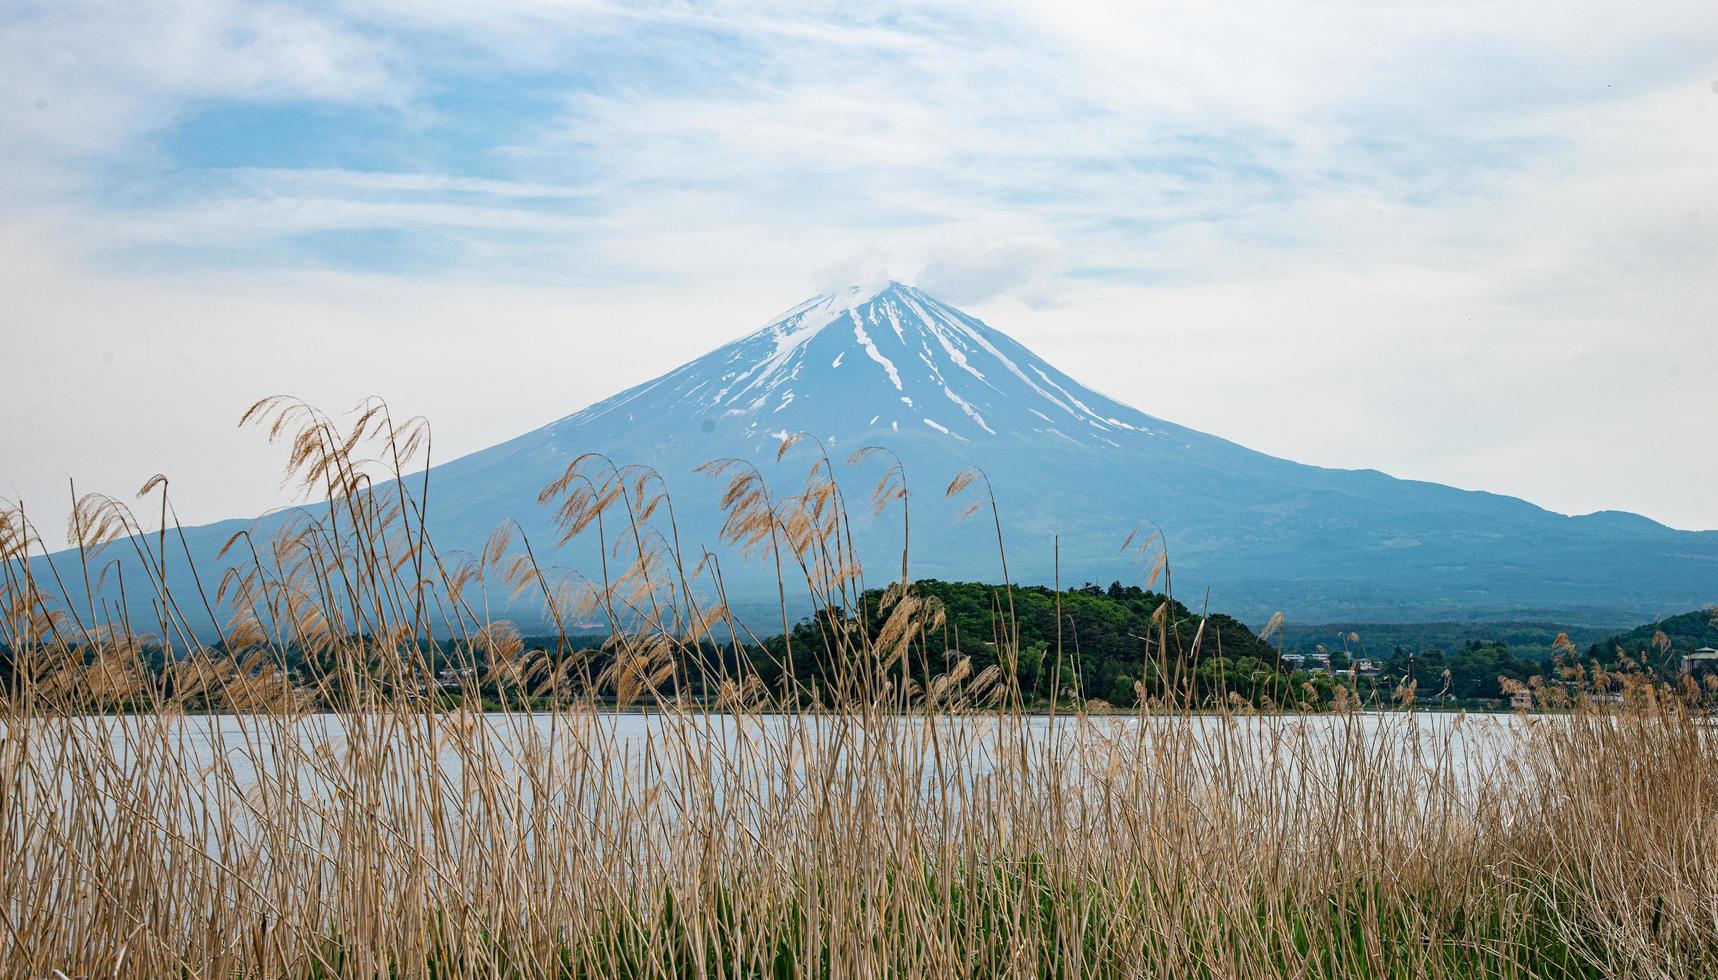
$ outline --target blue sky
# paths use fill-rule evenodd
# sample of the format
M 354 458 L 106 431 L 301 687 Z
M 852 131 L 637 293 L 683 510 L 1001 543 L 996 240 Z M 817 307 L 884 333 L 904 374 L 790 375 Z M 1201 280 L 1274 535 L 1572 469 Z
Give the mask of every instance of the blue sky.
M 1629 508 L 1680 526 L 1718 527 L 1718 466 L 1690 448 L 1711 438 L 1710 381 L 1718 364 L 1718 7 L 1710 3 L 1362 3 L 1187 5 L 1139 3 L 567 4 L 544 1 L 287 3 L 71 1 L 9 4 L 0 13 L 0 284 L 13 299 L 0 328 L 33 368 L 12 397 L 44 406 L 30 432 L 0 434 L 0 493 L 59 502 L 66 474 L 120 491 L 168 468 L 190 517 L 215 519 L 274 502 L 273 454 L 230 426 L 252 397 L 287 389 L 339 408 L 375 390 L 434 419 L 450 452 L 472 450 L 550 420 L 744 332 L 820 288 L 887 272 L 970 308 L 1086 381 L 1150 412 L 1285 456 L 1516 493 L 1562 511 Z

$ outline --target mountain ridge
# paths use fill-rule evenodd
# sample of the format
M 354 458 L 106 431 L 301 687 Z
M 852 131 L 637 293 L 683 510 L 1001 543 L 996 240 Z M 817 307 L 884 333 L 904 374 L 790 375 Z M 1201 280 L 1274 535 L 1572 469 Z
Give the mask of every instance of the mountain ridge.
M 861 446 L 882 445 L 900 457 L 913 493 L 913 574 L 950 580 L 995 578 L 995 539 L 987 528 L 959 523 L 941 488 L 966 466 L 984 467 L 996 492 L 1010 570 L 1020 582 L 1139 580 L 1145 563 L 1117 549 L 1138 526 L 1163 528 L 1179 588 L 1210 589 L 1215 605 L 1257 623 L 1280 609 L 1302 620 L 1422 621 L 1484 609 L 1508 619 L 1518 611 L 1607 626 L 1698 606 L 1718 594 L 1718 533 L 1672 530 L 1647 518 L 1613 511 L 1566 517 L 1516 497 L 1393 477 L 1374 469 L 1340 469 L 1296 463 L 1157 417 L 1087 387 L 997 329 L 904 283 L 890 281 L 874 288 L 851 287 L 811 297 L 761 327 L 651 379 L 506 441 L 431 468 L 430 531 L 443 546 L 477 552 L 495 525 L 512 518 L 537 543 L 557 538 L 537 492 L 587 450 L 657 469 L 674 493 L 680 534 L 687 546 L 721 553 L 719 487 L 696 470 L 714 457 L 744 458 L 784 484 L 804 473 L 804 460 L 775 461 L 783 438 L 809 432 L 839 461 Z M 899 567 L 899 530 L 888 515 L 860 523 L 861 555 L 872 568 Z M 773 576 L 735 560 L 722 565 L 734 605 L 774 594 Z M 576 568 L 593 568 L 594 552 L 576 542 L 555 557 Z M 837 466 L 837 477 L 868 487 L 878 474 L 873 467 Z
M 998 493 L 1003 523 L 1013 569 L 1035 582 L 1052 580 L 1050 537 L 1061 531 L 1065 579 L 1125 577 L 1141 569 L 1114 552 L 1136 525 L 1153 520 L 1164 528 L 1184 579 L 1230 591 L 1224 600 L 1255 617 L 1301 604 L 1305 615 L 1410 619 L 1486 607 L 1499 614 L 1554 609 L 1606 625 L 1699 604 L 1718 587 L 1711 573 L 1676 588 L 1657 561 L 1686 568 L 1671 553 L 1692 549 L 1698 565 L 1718 560 L 1718 534 L 1674 531 L 1637 515 L 1564 516 L 1513 496 L 1394 477 L 1376 470 L 1309 466 L 1267 454 L 1144 412 L 1081 384 L 1002 332 L 906 284 L 891 281 L 874 288 L 848 287 L 807 299 L 764 326 L 655 378 L 457 463 L 476 471 L 517 465 L 548 472 L 550 458 L 574 443 L 603 448 L 620 461 L 650 462 L 672 478 L 715 456 L 741 456 L 768 466 L 783 435 L 801 431 L 817 435 L 837 457 L 863 444 L 881 443 L 899 454 L 918 488 L 913 505 L 939 525 L 918 553 L 925 574 L 946 578 L 991 574 L 979 535 L 962 536 L 936 491 L 967 464 L 985 466 Z M 1650 582 L 1612 596 L 1598 569 L 1620 565 Z M 675 489 L 701 491 L 682 477 Z

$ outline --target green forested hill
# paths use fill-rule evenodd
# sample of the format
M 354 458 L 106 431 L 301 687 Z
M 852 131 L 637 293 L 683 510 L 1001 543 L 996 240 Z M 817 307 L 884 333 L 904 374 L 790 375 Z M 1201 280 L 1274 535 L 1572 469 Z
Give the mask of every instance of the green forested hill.
M 1662 670 L 1674 668 L 1674 658 L 1702 647 L 1718 647 L 1718 613 L 1711 608 L 1674 616 L 1613 636 L 1588 648 L 1588 657 L 1607 663 L 1615 661 L 1619 649 L 1633 659 Z M 1661 634 L 1664 640 L 1656 640 Z
M 1507 708 L 1506 682 L 1547 675 L 1551 666 L 1541 650 L 1543 624 L 1446 624 L 1476 631 L 1464 642 L 1450 642 L 1438 623 L 1385 629 L 1355 641 L 1332 627 L 1302 627 L 1330 633 L 1322 656 L 1285 663 L 1272 643 L 1229 614 L 1192 609 L 1159 593 L 1117 583 L 1056 591 L 1046 587 L 921 580 L 912 584 L 916 595 L 941 604 L 939 625 L 915 636 L 906 668 L 921 686 L 967 657 L 973 674 L 1003 662 L 998 650 L 1019 649 L 1015 676 L 1028 705 L 1098 699 L 1123 708 L 1137 705 L 1139 688 L 1155 697 L 1170 691 L 1204 705 L 1236 695 L 1254 704 L 1328 706 L 1337 686 L 1349 689 L 1366 704 L 1388 704 L 1412 680 L 1422 704 Z M 831 638 L 864 624 L 874 641 L 888 618 L 880 590 L 865 593 L 863 614 L 813 617 L 796 625 L 789 637 L 776 636 L 740 646 L 707 642 L 683 653 L 675 689 L 695 697 L 707 697 L 705 668 L 751 671 L 771 691 L 784 691 L 783 669 L 791 660 L 795 679 L 814 688 L 828 688 L 844 673 L 844 665 L 831 661 Z M 1620 650 L 1664 679 L 1674 678 L 1678 655 L 1703 646 L 1718 646 L 1718 627 L 1710 610 L 1671 617 L 1595 642 L 1575 637 L 1578 660 L 1615 664 Z M 558 658 L 577 654 L 588 676 L 600 678 L 614 658 L 607 636 L 525 637 L 519 646 Z M 443 645 L 426 651 L 436 669 L 472 664 Z M 286 666 L 301 678 L 315 666 L 289 650 Z M 1304 635 L 1287 641 L 1289 653 L 1317 642 Z M 10 659 L 0 646 L 0 682 L 11 675 Z M 477 652 L 475 677 L 487 678 L 487 656 Z M 479 683 L 486 699 L 502 696 L 487 679 Z
M 1577 627 L 1542 621 L 1299 624 L 1291 621 L 1283 626 L 1285 653 L 1309 653 L 1321 645 L 1332 650 L 1350 649 L 1360 656 L 1385 657 L 1434 651 L 1455 651 L 1474 645 L 1507 647 L 1516 657 L 1543 661 L 1553 656 L 1557 637 L 1565 634 L 1577 648 L 1585 649 L 1610 637 L 1622 623 L 1606 628 Z
M 1278 652 L 1240 621 L 1219 612 L 1209 615 L 1200 636 L 1200 614 L 1160 594 L 1117 583 L 1105 588 L 1094 585 L 1060 591 L 1036 586 L 1005 588 L 992 584 L 922 580 L 913 583 L 917 594 L 941 601 L 947 621 L 941 630 L 925 637 L 923 661 L 910 666 L 920 679 L 940 673 L 959 656 L 970 656 L 975 672 L 998 662 L 997 649 L 1006 649 L 1005 623 L 1017 623 L 1019 651 L 1018 676 L 1022 690 L 1030 697 L 1047 701 L 1054 691 L 1124 705 L 1136 704 L 1135 681 L 1158 693 L 1166 683 L 1200 698 L 1218 691 L 1235 691 L 1250 700 L 1262 696 L 1282 697 L 1291 682 L 1279 669 Z M 816 675 L 820 666 L 803 652 L 820 648 L 819 626 L 815 620 L 795 628 L 795 661 L 800 677 Z M 867 593 L 867 621 L 874 634 L 886 617 L 878 612 L 880 592 Z M 1164 624 L 1170 654 L 1162 654 L 1157 642 L 1160 627 L 1152 617 L 1168 602 Z M 766 642 L 780 653 L 780 639 Z M 1148 655 L 1146 636 L 1153 638 Z

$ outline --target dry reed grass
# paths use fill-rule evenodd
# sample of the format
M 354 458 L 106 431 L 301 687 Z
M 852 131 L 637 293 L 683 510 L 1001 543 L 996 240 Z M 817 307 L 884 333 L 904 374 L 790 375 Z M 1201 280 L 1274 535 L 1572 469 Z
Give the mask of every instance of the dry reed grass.
M 792 684 L 778 696 L 735 660 L 706 656 L 749 635 L 727 612 L 715 558 L 685 553 L 660 474 L 583 456 L 542 493 L 567 539 L 596 535 L 604 563 L 590 578 L 540 565 L 535 545 L 510 526 L 473 557 L 438 553 L 425 522 L 428 428 L 367 402 L 349 430 L 292 399 L 268 399 L 245 417 L 289 445 L 290 471 L 313 503 L 265 540 L 243 531 L 228 542 L 229 571 L 182 596 L 167 588 L 169 566 L 189 558 L 162 479 L 142 488 L 161 522 L 152 532 L 118 500 L 80 497 L 70 519 L 79 574 L 45 559 L 37 527 L 19 506 L 0 512 L 0 636 L 13 662 L 0 721 L 0 956 L 9 977 L 1693 977 L 1718 971 L 1717 751 L 1691 696 L 1626 677 L 1587 674 L 1542 696 L 1572 699 L 1567 712 L 1500 723 L 1342 712 L 1317 718 L 1187 709 L 1170 694 L 1124 716 L 1076 709 L 1053 721 L 1026 715 L 1010 672 L 960 659 L 921 689 L 905 668 L 941 612 L 911 589 L 907 546 L 878 624 L 828 627 L 816 656 L 840 682 L 815 692 Z M 842 625 L 864 587 L 831 458 L 818 446 L 803 487 L 777 494 L 749 462 L 719 461 L 728 542 L 777 568 L 784 628 L 790 586 Z M 553 623 L 605 616 L 617 629 L 601 664 L 571 647 L 527 652 L 514 628 L 488 616 L 489 595 L 537 594 Z M 501 710 L 483 715 L 421 695 L 435 683 L 422 643 L 451 636 L 469 705 L 480 685 L 503 694 Z M 146 597 L 155 621 L 137 624 L 94 583 L 130 569 L 126 600 Z M 871 504 L 907 513 L 906 473 L 894 459 Z M 948 487 L 992 508 L 987 480 L 969 472 Z M 599 688 L 648 711 L 641 722 L 599 708 Z M 1621 685 L 1624 705 L 1601 712 L 1584 693 Z M 1142 655 L 1169 659 L 1170 631 L 1162 624 Z M 230 609 L 212 646 L 192 624 Z M 996 631 L 1011 665 L 1007 588 Z M 308 681 L 287 672 L 289 653 L 315 666 Z M 146 661 L 165 642 L 177 652 L 163 670 Z M 130 549 L 134 563 L 103 562 L 105 547 Z M 686 697 L 693 671 L 712 703 Z

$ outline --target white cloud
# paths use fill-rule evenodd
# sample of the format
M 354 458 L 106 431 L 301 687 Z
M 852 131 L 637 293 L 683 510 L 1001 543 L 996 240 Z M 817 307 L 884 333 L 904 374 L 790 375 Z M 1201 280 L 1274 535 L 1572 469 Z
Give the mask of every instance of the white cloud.
M 983 313 L 1077 375 L 1140 407 L 1283 455 L 1515 492 L 1566 511 L 1622 506 L 1682 525 L 1718 526 L 1718 465 L 1685 451 L 1705 440 L 1708 379 L 1718 372 L 1718 181 L 1718 4 L 1653 0 L 1620 17 L 1598 1 L 1202 6 L 1111 2 L 691 8 L 677 5 L 349 2 L 328 8 L 190 0 L 148 6 L 82 0 L 12 13 L 0 24 L 1 121 L 7 342 L 49 366 L 22 396 L 52 406 L 29 436 L 0 443 L 7 474 L 65 466 L 120 488 L 153 470 L 106 482 L 106 459 L 234 442 L 217 407 L 310 377 L 329 405 L 385 389 L 462 428 L 451 444 L 474 448 L 554 417 L 746 330 L 809 290 L 894 274 Z M 154 138 L 207 103 L 386 106 L 401 125 L 371 138 L 409 143 L 377 169 L 184 168 Z M 448 244 L 432 276 L 310 274 L 289 244 L 354 231 Z M 597 387 L 515 386 L 506 412 L 472 408 L 463 388 L 440 383 L 476 365 L 508 371 L 470 338 L 479 322 L 486 342 L 545 350 L 604 379 Z M 171 461 L 182 486 L 210 483 L 201 518 L 245 510 L 266 495 L 187 449 Z M 297 331 L 312 345 L 350 334 L 358 346 L 347 375 L 269 346 Z M 442 342 L 414 347 L 409 371 L 387 360 L 408 326 Z M 77 360 L 104 348 L 137 370 L 119 379 Z M 439 126 L 472 143 L 422 152 L 410 140 Z M 216 382 L 160 398 L 160 379 L 191 370 Z M 474 108 L 436 100 L 471 83 L 494 87 Z M 1641 480 L 1656 460 L 1677 457 L 1676 479 Z M 549 92 L 515 105 L 512 73 Z M 240 267 L 217 274 L 197 262 L 211 255 Z
M 858 251 L 841 257 L 821 267 L 814 276 L 814 283 L 820 293 L 834 292 L 848 286 L 858 286 L 865 291 L 881 287 L 895 276 L 890 269 L 888 253 L 874 244 L 869 244 Z
M 398 101 L 405 97 L 408 84 L 391 68 L 388 47 L 328 17 L 283 4 L 232 0 L 164 0 L 143 5 L 116 0 L 69 0 L 59 3 L 22 5 L 0 19 L 0 83 L 9 95 L 0 102 L 0 133 L 6 134 L 8 154 L 45 164 L 134 149 L 131 143 L 172 119 L 192 101 L 210 99 L 290 99 Z
M 1063 259 L 1064 249 L 1053 240 L 1034 236 L 994 239 L 969 239 L 932 252 L 918 278 L 918 284 L 938 297 L 957 304 L 977 303 L 1007 293 L 1029 295 L 1048 302 L 1045 280 Z

